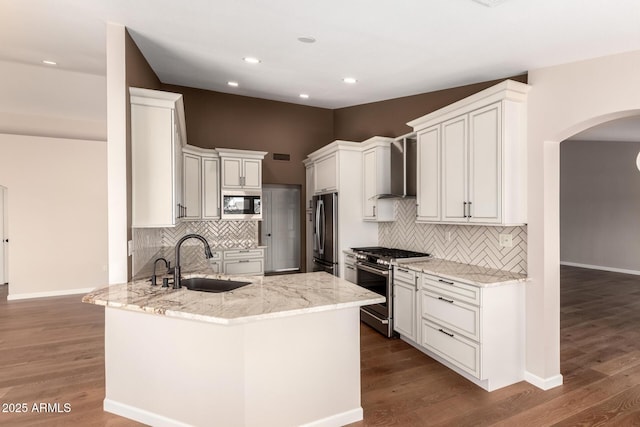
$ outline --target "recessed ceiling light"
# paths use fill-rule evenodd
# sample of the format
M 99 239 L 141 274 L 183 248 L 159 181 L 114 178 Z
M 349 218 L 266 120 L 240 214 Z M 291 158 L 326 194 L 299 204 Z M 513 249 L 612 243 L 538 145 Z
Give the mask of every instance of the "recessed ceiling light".
M 476 2 L 485 6 L 489 7 L 493 7 L 498 5 L 506 1 L 507 0 L 473 0 Z
M 257 64 L 261 62 L 260 60 L 254 57 L 247 57 L 243 58 L 245 62 L 253 64 Z
M 309 95 L 304 93 L 301 93 L 299 96 L 300 98 L 307 99 L 309 98 Z
M 52 65 L 54 66 L 58 64 L 54 61 L 50 60 L 42 60 L 42 63 L 48 65 Z
M 354 84 L 358 81 L 355 78 L 351 77 L 345 77 L 344 79 L 343 77 L 343 82 L 349 84 Z
M 304 36 L 302 37 L 298 37 L 297 40 L 303 43 L 315 43 L 316 41 L 317 40 L 313 37 L 308 36 Z
M 227 84 L 230 86 L 234 87 L 238 87 L 239 86 L 238 82 L 233 81 L 229 81 Z

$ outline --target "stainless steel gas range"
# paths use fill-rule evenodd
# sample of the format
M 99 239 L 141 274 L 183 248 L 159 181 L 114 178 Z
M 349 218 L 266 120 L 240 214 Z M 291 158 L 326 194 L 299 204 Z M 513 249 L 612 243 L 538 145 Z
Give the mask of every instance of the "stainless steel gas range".
M 363 247 L 351 249 L 356 253 L 357 284 L 387 298 L 385 303 L 361 307 L 361 320 L 387 337 L 391 337 L 393 333 L 393 263 L 399 260 L 423 261 L 432 258 L 431 254 L 383 247 Z

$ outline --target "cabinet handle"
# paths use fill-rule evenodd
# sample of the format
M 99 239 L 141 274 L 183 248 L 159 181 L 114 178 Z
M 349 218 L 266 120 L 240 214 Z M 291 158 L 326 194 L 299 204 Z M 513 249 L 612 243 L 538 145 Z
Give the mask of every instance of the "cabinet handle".
M 237 262 L 242 263 L 247 263 L 251 261 L 249 260 L 240 260 Z
M 251 251 L 249 250 L 240 250 L 237 252 L 242 253 L 247 253 Z
M 408 270 L 402 269 L 400 268 L 396 269 L 400 272 L 408 273 Z
M 472 203 L 470 200 L 468 203 L 468 218 L 471 218 L 472 217 L 471 212 L 471 207 Z
M 463 203 L 463 217 L 466 218 L 467 218 L 466 212 L 467 210 L 467 203 L 465 200 Z
M 376 215 L 376 206 L 373 206 L 373 217 L 377 216 Z
M 346 266 L 346 268 L 351 270 L 355 270 L 356 269 L 352 266 Z
M 438 299 L 449 303 L 454 303 L 454 301 L 453 300 L 449 300 L 442 297 L 438 297 Z
M 446 281 L 442 279 L 438 279 L 439 282 L 451 285 L 455 285 L 454 284 L 453 282 Z
M 439 332 L 440 332 L 451 337 L 454 337 L 454 334 L 449 333 L 440 328 L 439 330 L 438 328 Z

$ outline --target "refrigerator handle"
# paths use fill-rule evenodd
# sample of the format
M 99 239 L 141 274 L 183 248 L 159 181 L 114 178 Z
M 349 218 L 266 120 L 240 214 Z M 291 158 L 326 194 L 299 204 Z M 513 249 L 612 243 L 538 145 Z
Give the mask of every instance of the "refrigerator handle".
M 320 212 L 322 201 L 323 200 L 317 200 L 315 215 L 314 221 L 315 219 L 314 241 L 314 245 L 316 250 L 320 251 Z
M 319 202 L 319 228 L 321 228 L 319 235 L 319 253 L 324 256 L 324 250 L 326 238 L 326 227 L 325 208 L 324 203 L 321 199 Z

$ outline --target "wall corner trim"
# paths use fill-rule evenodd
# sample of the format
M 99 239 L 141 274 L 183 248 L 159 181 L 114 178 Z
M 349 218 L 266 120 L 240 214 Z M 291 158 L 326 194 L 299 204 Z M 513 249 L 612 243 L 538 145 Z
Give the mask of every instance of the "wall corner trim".
M 524 380 L 533 385 L 545 391 L 554 388 L 563 384 L 563 376 L 560 374 L 550 377 L 546 378 L 542 378 L 527 371 L 525 371 L 524 376 Z

